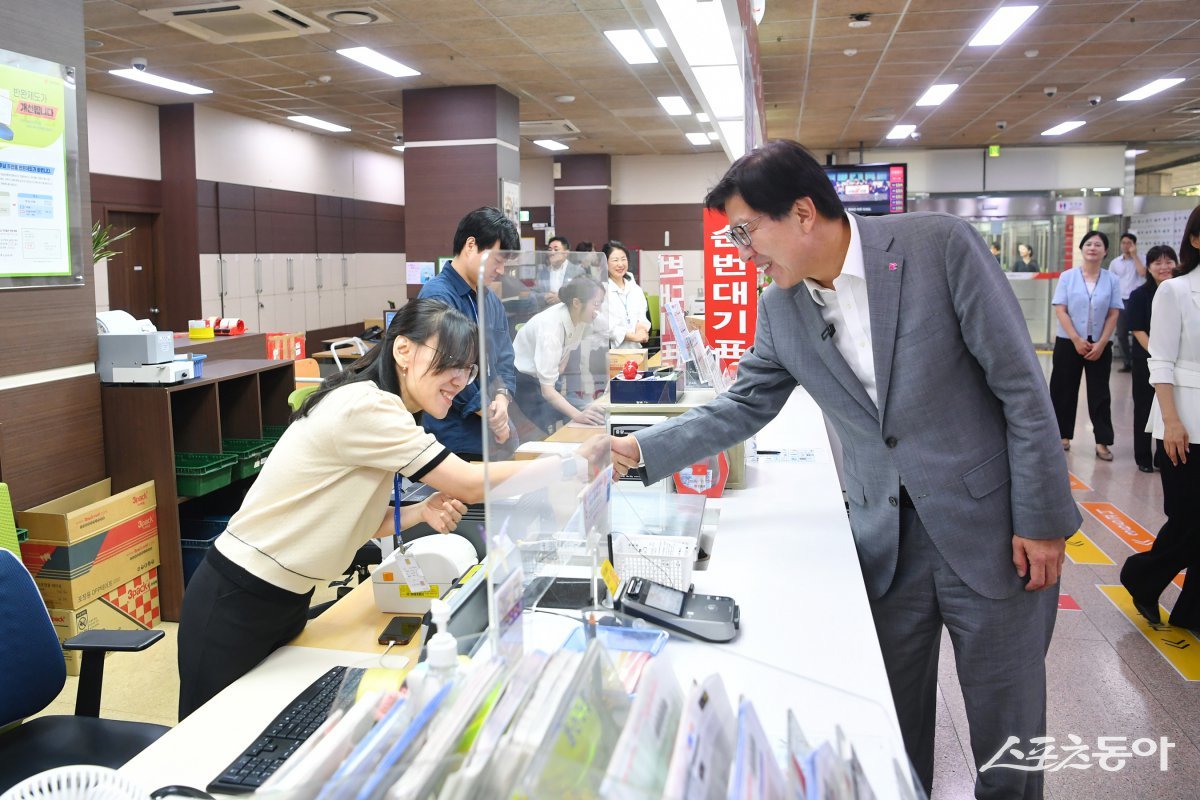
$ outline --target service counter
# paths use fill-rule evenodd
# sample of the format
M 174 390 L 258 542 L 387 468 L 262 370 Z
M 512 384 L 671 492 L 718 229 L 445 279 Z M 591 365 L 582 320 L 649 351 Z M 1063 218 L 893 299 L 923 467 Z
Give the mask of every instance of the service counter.
M 758 435 L 759 449 L 784 451 L 746 467 L 746 487 L 709 502 L 720 510 L 720 521 L 709 568 L 692 574 L 696 592 L 733 596 L 742 607 L 739 637 L 727 645 L 701 644 L 673 636 L 664 651 L 683 678 L 720 673 L 735 703 L 741 693 L 754 701 L 768 734 L 779 750 L 788 708 L 792 708 L 813 743 L 834 736 L 837 724 L 852 738 L 871 783 L 889 797 L 895 784 L 894 759 L 903 759 L 903 749 L 890 692 L 822 416 L 807 394 L 798 389 L 777 419 Z M 363 585 L 312 622 L 298 640 L 281 649 L 121 769 L 149 790 L 173 783 L 203 787 L 236 757 L 295 695 L 332 665 L 379 666 L 384 648 L 375 643 L 386 617 L 374 609 L 369 586 Z M 526 613 L 526 641 L 552 650 L 561 644 L 572 622 L 561 615 Z M 417 659 L 416 644 L 391 650 L 385 666 L 399 666 L 399 658 Z M 616 486 L 613 503 L 621 501 Z

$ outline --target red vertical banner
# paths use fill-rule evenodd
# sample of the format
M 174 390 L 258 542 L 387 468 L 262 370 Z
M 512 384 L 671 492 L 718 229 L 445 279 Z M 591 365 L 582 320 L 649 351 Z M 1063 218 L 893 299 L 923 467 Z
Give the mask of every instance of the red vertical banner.
M 737 248 L 728 235 L 728 219 L 723 213 L 705 209 L 703 213 L 705 238 L 704 261 L 705 295 L 705 333 L 709 345 L 715 349 L 720 360 L 722 369 L 737 362 L 753 342 L 756 328 L 757 300 L 757 276 L 755 268 L 739 258 Z
M 1074 243 L 1074 228 L 1075 216 L 1068 214 L 1065 219 L 1064 232 L 1064 246 L 1062 266 L 1060 271 L 1065 271 L 1073 268 Z
M 672 326 L 668 324 L 665 309 L 673 301 L 678 302 L 682 310 L 684 301 L 684 279 L 683 256 L 677 253 L 660 253 L 658 257 L 660 310 L 660 339 L 663 367 L 673 367 L 677 365 L 678 347 Z

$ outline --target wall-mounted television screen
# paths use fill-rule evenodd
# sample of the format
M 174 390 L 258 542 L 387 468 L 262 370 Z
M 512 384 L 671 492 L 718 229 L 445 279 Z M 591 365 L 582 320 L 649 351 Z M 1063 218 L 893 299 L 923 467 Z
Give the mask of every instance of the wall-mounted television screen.
M 907 164 L 863 164 L 859 165 L 826 165 L 824 168 L 846 210 L 860 215 L 880 215 L 906 212 Z

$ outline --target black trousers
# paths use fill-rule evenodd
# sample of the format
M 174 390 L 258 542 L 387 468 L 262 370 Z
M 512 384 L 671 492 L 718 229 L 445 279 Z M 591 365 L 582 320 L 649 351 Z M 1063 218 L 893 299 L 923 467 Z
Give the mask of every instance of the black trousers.
M 1094 361 L 1089 361 L 1079 354 L 1070 340 L 1062 337 L 1056 339 L 1052 360 L 1052 369 L 1050 381 L 1050 392 L 1060 432 L 1060 438 L 1071 440 L 1074 435 L 1080 380 L 1086 373 L 1087 383 L 1087 395 L 1089 415 L 1094 428 L 1096 443 L 1108 446 L 1114 443 L 1114 434 L 1111 416 L 1111 399 L 1109 380 L 1113 355 L 1113 344 L 1109 342 L 1100 358 Z
M 253 668 L 274 651 L 296 637 L 305 627 L 312 591 L 301 595 L 276 587 L 242 569 L 213 548 L 195 572 L 185 591 L 178 633 L 178 663 L 180 678 L 179 715 L 180 721 Z
M 1148 360 L 1146 356 L 1138 355 L 1133 358 L 1132 375 L 1133 422 L 1133 436 L 1135 461 L 1140 466 L 1153 466 L 1152 435 L 1145 431 L 1154 397 L 1154 389 L 1149 380 Z
M 1148 603 L 1154 602 L 1183 568 L 1189 569 L 1182 591 L 1170 615 L 1171 624 L 1183 627 L 1200 628 L 1200 496 L 1196 493 L 1200 484 L 1200 448 L 1192 443 L 1186 464 L 1172 465 L 1163 448 L 1162 441 L 1157 441 L 1156 464 L 1160 470 L 1167 520 L 1149 551 L 1130 556 L 1122 567 L 1121 582 L 1135 598 Z

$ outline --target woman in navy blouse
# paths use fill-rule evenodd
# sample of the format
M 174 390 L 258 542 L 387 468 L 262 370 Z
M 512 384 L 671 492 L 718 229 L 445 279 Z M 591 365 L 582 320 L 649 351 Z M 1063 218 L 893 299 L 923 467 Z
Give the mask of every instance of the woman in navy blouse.
M 1144 283 L 1133 291 L 1126 302 L 1127 323 L 1134 340 L 1132 347 L 1132 382 L 1134 450 L 1135 460 L 1141 472 L 1150 473 L 1154 471 L 1153 463 L 1152 436 L 1146 429 L 1155 392 L 1149 380 L 1148 352 L 1152 305 L 1156 290 L 1161 282 L 1170 279 L 1178 265 L 1178 259 L 1175 252 L 1170 246 L 1161 245 L 1151 248 L 1146 255 L 1147 275 Z

